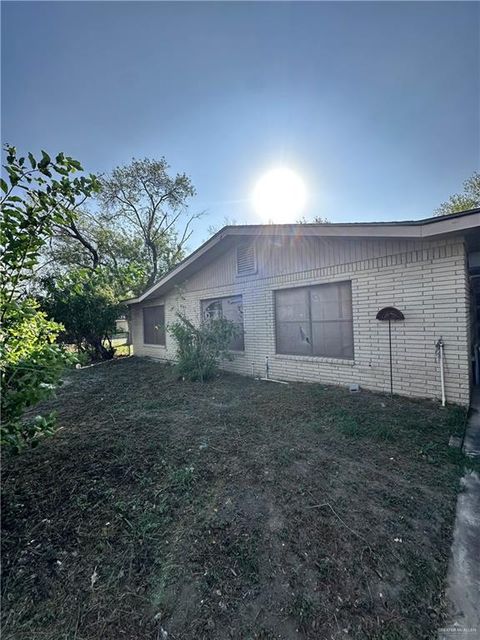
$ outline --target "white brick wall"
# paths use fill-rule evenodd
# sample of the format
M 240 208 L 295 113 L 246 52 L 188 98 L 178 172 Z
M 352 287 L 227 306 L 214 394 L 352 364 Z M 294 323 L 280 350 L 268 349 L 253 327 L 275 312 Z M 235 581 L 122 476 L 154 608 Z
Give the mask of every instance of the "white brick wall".
M 375 320 L 376 312 L 384 306 L 397 306 L 405 314 L 405 322 L 392 324 L 394 373 L 394 391 L 403 395 L 436 398 L 441 397 L 439 365 L 435 360 L 435 343 L 442 335 L 445 345 L 446 368 L 445 372 L 447 401 L 462 404 L 469 403 L 469 292 L 463 241 L 458 239 L 420 244 L 411 250 L 384 256 L 385 242 L 378 240 L 377 257 L 326 266 L 288 274 L 260 276 L 245 278 L 229 277 L 230 282 L 206 286 L 204 273 L 199 273 L 163 299 L 153 300 L 147 304 L 165 303 L 166 324 L 173 321 L 177 309 L 183 308 L 190 318 L 196 320 L 200 317 L 200 300 L 208 298 L 242 293 L 244 310 L 245 352 L 223 366 L 227 369 L 249 375 L 254 371 L 255 375 L 265 375 L 265 357 L 269 356 L 270 374 L 274 378 L 346 385 L 354 382 L 372 390 L 389 391 L 388 325 Z M 352 295 L 354 338 L 354 361 L 344 361 L 315 357 L 275 355 L 274 304 L 273 290 L 281 288 L 348 280 L 352 281 Z M 167 332 L 166 347 L 144 345 L 141 304 L 132 307 L 131 331 L 135 354 L 174 360 L 176 343 Z M 235 252 L 231 251 L 208 267 L 210 273 L 226 273 L 225 263 L 231 264 Z M 292 263 L 291 256 L 285 255 L 285 263 Z

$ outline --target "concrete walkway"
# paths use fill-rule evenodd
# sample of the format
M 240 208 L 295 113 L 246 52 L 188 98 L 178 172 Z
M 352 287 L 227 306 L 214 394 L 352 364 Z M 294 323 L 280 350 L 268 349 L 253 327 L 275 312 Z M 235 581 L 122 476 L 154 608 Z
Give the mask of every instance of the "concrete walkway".
M 438 640 L 480 640 L 480 475 L 475 472 L 467 472 L 461 480 L 462 488 L 458 498 L 451 557 L 448 572 L 446 596 L 450 612 L 449 622 L 444 629 L 439 630 Z M 464 453 L 469 456 L 480 456 L 480 388 L 476 387 L 473 394 L 464 443 Z

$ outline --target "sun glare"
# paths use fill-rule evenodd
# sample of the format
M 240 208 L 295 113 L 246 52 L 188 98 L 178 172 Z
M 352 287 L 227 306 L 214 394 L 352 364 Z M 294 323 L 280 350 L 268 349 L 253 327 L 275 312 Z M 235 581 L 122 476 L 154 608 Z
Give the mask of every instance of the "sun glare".
M 303 181 L 295 172 L 287 168 L 276 168 L 263 175 L 256 185 L 253 194 L 253 204 L 257 213 L 265 222 L 282 223 L 295 222 L 296 218 L 302 213 L 306 200 L 306 189 Z

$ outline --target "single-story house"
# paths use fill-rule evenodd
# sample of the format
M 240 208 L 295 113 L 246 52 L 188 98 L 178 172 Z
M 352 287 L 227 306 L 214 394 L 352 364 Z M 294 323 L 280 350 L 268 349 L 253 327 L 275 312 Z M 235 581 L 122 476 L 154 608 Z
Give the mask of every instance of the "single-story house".
M 405 319 L 391 321 L 391 353 L 394 393 L 440 400 L 443 391 L 438 341 L 443 339 L 444 388 L 448 402 L 468 405 L 473 381 L 479 384 L 478 371 L 480 279 L 480 208 L 452 215 L 405 222 L 262 225 L 226 226 L 140 296 L 128 301 L 131 339 L 134 354 L 174 361 L 177 347 L 167 328 L 181 310 L 193 321 L 220 315 L 238 324 L 243 332 L 232 342 L 233 361 L 225 361 L 224 368 L 243 374 L 264 377 L 268 366 L 268 377 L 288 381 L 319 382 L 342 385 L 357 384 L 366 389 L 390 392 L 390 360 L 389 323 L 376 319 L 381 308 L 395 307 Z

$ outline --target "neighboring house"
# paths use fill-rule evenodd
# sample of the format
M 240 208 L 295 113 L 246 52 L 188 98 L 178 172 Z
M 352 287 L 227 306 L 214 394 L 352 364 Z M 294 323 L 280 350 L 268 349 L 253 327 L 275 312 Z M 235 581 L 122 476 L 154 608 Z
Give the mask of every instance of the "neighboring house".
M 122 333 L 127 333 L 129 329 L 128 325 L 128 321 L 126 317 L 122 316 L 122 317 L 116 319 L 115 322 L 116 328 L 116 332 L 117 334 Z
M 202 317 L 223 316 L 243 326 L 243 334 L 232 345 L 234 360 L 224 364 L 224 368 L 247 375 L 264 376 L 267 356 L 270 378 L 344 385 L 358 383 L 361 387 L 381 391 L 390 391 L 388 325 L 375 319 L 382 307 L 394 306 L 404 314 L 404 320 L 392 323 L 392 344 L 394 391 L 402 395 L 435 398 L 441 397 L 440 367 L 435 346 L 440 337 L 444 341 L 446 398 L 450 402 L 468 405 L 473 371 L 474 342 L 478 341 L 478 322 L 474 297 L 478 287 L 471 286 L 476 269 L 469 274 L 468 261 L 480 265 L 480 208 L 459 214 L 416 221 L 376 223 L 226 226 L 141 296 L 129 301 L 131 341 L 136 355 L 175 360 L 176 345 L 167 328 L 181 309 L 195 323 Z

